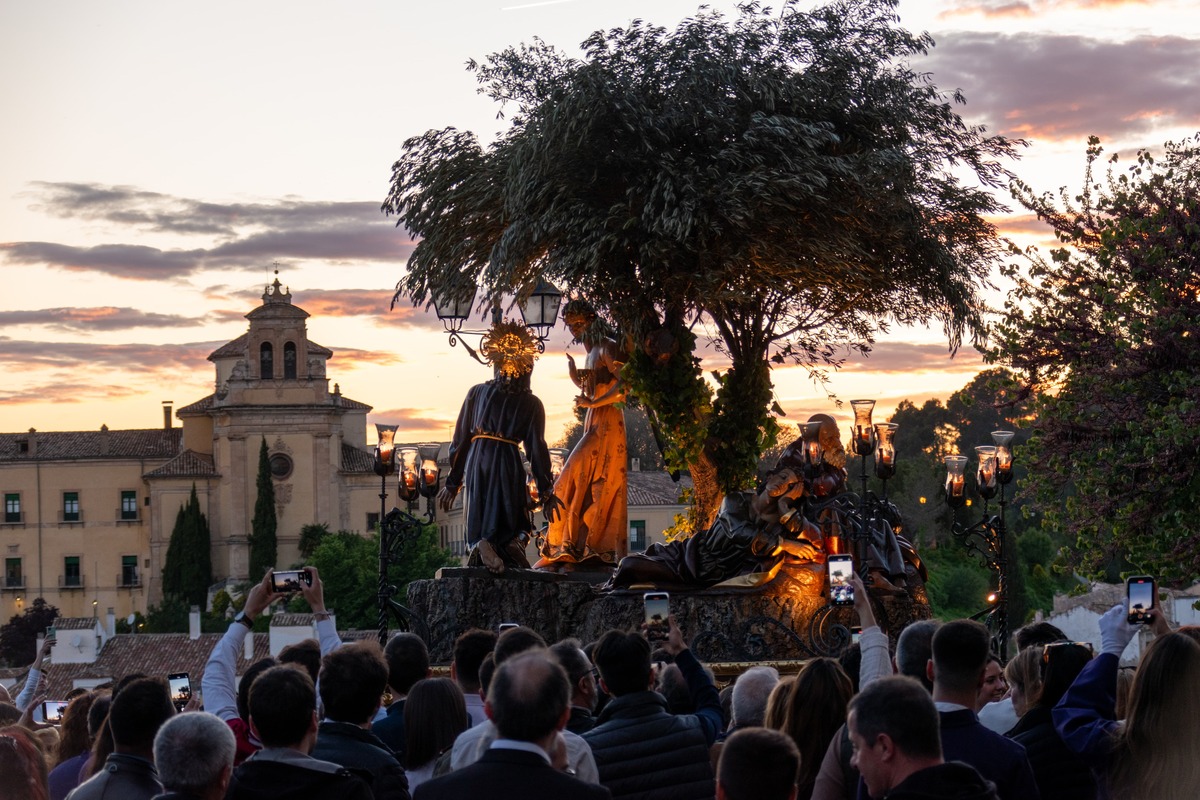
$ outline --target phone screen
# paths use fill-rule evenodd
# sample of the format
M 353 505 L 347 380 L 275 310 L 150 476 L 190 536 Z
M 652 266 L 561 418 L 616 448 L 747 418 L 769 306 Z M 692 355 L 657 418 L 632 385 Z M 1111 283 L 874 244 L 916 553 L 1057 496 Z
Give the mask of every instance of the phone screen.
M 856 644 L 860 642 L 862 630 L 862 626 L 854 626 L 850 628 L 851 634 L 851 643 Z
M 649 592 L 644 595 L 645 621 L 647 628 L 647 638 L 652 641 L 665 641 L 669 634 L 669 622 L 668 618 L 670 613 L 669 594 L 664 592 Z
M 311 585 L 308 573 L 303 570 L 289 570 L 285 571 L 277 571 L 272 574 L 272 587 L 275 592 L 293 592 L 300 591 L 302 581 L 306 584 Z
M 1141 577 L 1131 577 L 1127 584 L 1128 606 L 1128 622 L 1135 624 L 1146 624 L 1149 620 L 1147 614 L 1154 606 L 1156 593 L 1155 582 L 1152 577 L 1143 576 Z
M 191 698 L 192 694 L 190 682 L 190 678 L 188 673 L 177 673 L 168 676 L 169 689 L 172 702 L 179 711 L 186 707 Z
M 500 623 L 498 627 L 498 632 L 502 633 L 507 630 L 516 628 L 520 627 L 518 623 L 512 622 L 508 622 L 504 623 Z
M 853 562 L 851 556 L 832 556 L 827 559 L 830 587 L 830 594 L 832 605 L 843 606 L 854 604 L 854 590 L 851 581 L 851 575 L 853 571 Z
M 65 710 L 69 701 L 44 701 L 42 704 L 42 711 L 43 721 L 48 724 L 60 724 Z

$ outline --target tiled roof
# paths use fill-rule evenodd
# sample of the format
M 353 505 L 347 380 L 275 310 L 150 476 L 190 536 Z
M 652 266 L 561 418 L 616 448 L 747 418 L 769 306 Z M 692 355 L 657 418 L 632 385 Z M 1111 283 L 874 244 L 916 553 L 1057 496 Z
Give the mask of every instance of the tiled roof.
M 57 630 L 85 630 L 94 629 L 99 621 L 95 618 L 69 618 L 57 617 L 53 623 Z
M 654 472 L 643 472 L 627 471 L 627 503 L 631 506 L 678 505 L 680 494 L 683 489 L 692 487 L 690 476 L 681 476 L 678 483 L 672 481 L 670 474 L 664 471 Z
M 313 624 L 313 614 L 309 613 L 291 613 L 285 612 L 271 615 L 270 624 L 271 627 L 311 627 Z
M 342 451 L 341 471 L 351 473 L 368 473 L 373 472 L 374 457 L 372 453 L 342 442 Z
M 112 430 L 63 432 L 0 433 L 0 461 L 31 461 L 130 458 L 169 458 L 178 454 L 183 430 L 179 428 L 159 429 Z M 19 442 L 27 441 L 36 438 L 36 457 L 29 452 L 21 453 Z M 35 449 L 30 443 L 29 450 Z
M 188 413 L 205 413 L 213 407 L 215 400 L 215 394 L 211 394 L 199 400 L 178 409 L 176 413 L 180 415 Z
M 215 469 L 213 456 L 199 453 L 189 450 L 185 450 L 174 458 L 161 466 L 145 474 L 144 477 L 151 478 L 182 477 L 211 477 L 219 474 Z
M 338 404 L 341 408 L 355 410 L 361 410 L 370 411 L 373 407 L 367 404 L 349 398 L 342 395 Z
M 248 358 L 248 343 L 249 333 L 245 333 L 235 339 L 223 345 L 208 356 L 208 360 L 212 361 L 220 359 L 239 357 Z M 327 358 L 333 356 L 333 351 L 310 340 L 308 343 L 307 356 L 323 356 Z

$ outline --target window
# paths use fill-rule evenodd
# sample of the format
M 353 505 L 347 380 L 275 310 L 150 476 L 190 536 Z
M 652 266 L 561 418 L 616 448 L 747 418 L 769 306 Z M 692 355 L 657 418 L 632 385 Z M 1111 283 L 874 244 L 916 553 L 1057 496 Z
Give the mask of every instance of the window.
M 122 567 L 120 585 L 123 586 L 137 586 L 139 582 L 137 571 L 137 555 L 127 555 L 122 557 L 121 563 Z
M 640 552 L 646 550 L 646 524 L 644 520 L 631 520 L 629 523 L 629 552 Z
M 81 518 L 80 513 L 79 492 L 63 492 L 63 522 L 78 522 Z
M 67 587 L 83 587 L 82 578 L 80 570 L 80 557 L 74 556 L 69 556 L 64 558 L 64 574 L 62 582 L 62 586 Z
M 19 493 L 6 493 L 4 496 L 4 522 L 9 523 L 18 523 L 22 522 L 20 495 Z
M 24 584 L 21 558 L 7 558 L 5 561 L 5 588 L 22 588 Z
M 292 342 L 287 342 L 284 346 L 284 373 L 283 377 L 286 379 L 295 379 L 297 376 L 297 358 L 296 345 Z
M 380 520 L 380 516 L 378 512 L 367 512 L 366 522 L 367 532 L 373 532 L 377 529 Z
M 293 463 L 290 457 L 282 453 L 277 453 L 270 456 L 268 462 L 269 470 L 273 478 L 277 480 L 283 480 L 291 475 L 293 468 Z
M 271 344 L 264 342 L 260 347 L 260 379 L 271 379 L 274 377 L 273 366 L 273 349 Z
M 122 490 L 120 494 L 121 498 L 120 513 L 119 518 L 122 520 L 136 520 L 138 516 L 137 496 L 136 491 L 128 490 Z

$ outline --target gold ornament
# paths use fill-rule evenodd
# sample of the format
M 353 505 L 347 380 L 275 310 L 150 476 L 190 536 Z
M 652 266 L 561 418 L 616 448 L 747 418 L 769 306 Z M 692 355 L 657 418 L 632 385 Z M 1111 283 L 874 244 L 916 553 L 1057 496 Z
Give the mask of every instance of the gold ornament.
M 532 333 L 525 325 L 512 321 L 504 321 L 494 325 L 481 341 L 480 352 L 491 363 L 500 370 L 501 375 L 510 379 L 526 375 L 532 371 L 537 352 L 537 344 Z

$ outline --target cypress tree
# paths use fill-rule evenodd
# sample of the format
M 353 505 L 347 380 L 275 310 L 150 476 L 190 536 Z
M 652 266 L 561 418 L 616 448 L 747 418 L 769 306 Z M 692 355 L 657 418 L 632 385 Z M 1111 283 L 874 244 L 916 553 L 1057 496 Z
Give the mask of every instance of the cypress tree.
M 209 527 L 205 515 L 201 512 L 195 484 L 193 484 L 189 499 L 179 510 L 168 548 L 162 575 L 164 596 L 177 596 L 189 604 L 205 605 L 208 586 L 212 583 L 211 552 L 211 541 Z
M 267 570 L 275 567 L 277 552 L 276 530 L 277 526 L 274 486 L 270 471 L 267 443 L 264 437 L 261 441 L 257 480 L 257 496 L 250 539 L 250 576 L 251 580 L 260 578 Z

